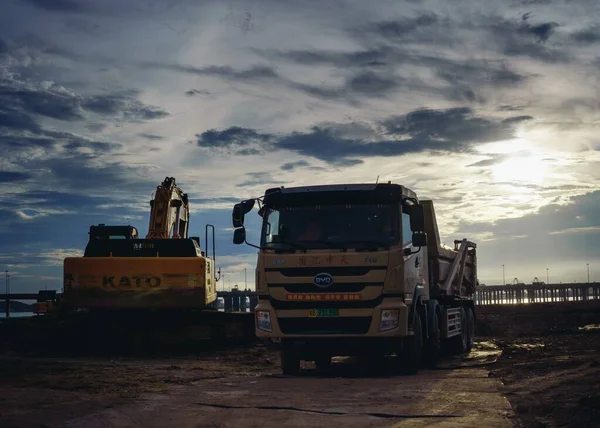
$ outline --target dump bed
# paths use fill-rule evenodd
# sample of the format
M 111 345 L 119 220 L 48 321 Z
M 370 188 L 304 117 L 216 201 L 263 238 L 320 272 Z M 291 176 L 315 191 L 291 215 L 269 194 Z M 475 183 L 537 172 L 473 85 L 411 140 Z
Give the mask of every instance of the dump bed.
M 108 309 L 127 308 L 204 308 L 217 299 L 213 260 L 205 257 L 71 257 L 64 260 L 64 290 L 62 302 L 65 306 L 76 308 L 104 308 Z
M 428 254 L 430 270 L 430 286 L 433 295 L 438 294 L 470 298 L 474 295 L 477 284 L 477 269 L 476 244 L 466 239 L 455 241 L 455 247 L 451 248 L 441 244 L 434 206 L 432 200 L 421 200 L 420 203 L 424 206 L 425 230 L 428 236 Z

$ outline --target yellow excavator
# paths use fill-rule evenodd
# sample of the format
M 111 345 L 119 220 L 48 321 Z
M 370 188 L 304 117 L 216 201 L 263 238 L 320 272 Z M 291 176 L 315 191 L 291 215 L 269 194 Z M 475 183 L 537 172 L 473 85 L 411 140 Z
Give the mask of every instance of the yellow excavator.
M 82 257 L 69 257 L 64 259 L 64 284 L 60 304 L 63 309 L 203 309 L 209 307 L 217 298 L 216 285 L 220 278 L 220 271 L 215 273 L 215 242 L 214 225 L 207 224 L 205 230 L 205 250 L 201 250 L 199 237 L 188 237 L 189 219 L 189 206 L 188 195 L 177 186 L 175 178 L 167 177 L 158 187 L 150 203 L 151 209 L 148 232 L 144 240 L 139 238 L 137 229 L 132 226 L 108 226 L 104 224 L 92 225 L 89 231 L 89 240 Z M 212 258 L 207 254 L 209 230 L 212 232 Z

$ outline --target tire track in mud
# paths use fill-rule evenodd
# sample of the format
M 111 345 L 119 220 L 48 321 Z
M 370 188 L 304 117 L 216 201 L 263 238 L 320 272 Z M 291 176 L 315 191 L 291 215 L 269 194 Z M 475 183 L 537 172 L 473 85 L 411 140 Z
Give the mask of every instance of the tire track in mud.
M 261 410 L 290 411 L 323 415 L 340 416 L 368 416 L 387 419 L 412 419 L 435 418 L 458 418 L 463 417 L 463 415 L 449 414 L 417 414 L 405 415 L 382 412 L 361 412 L 357 413 L 353 412 L 342 412 L 306 409 L 290 406 L 238 406 L 232 405 L 201 402 L 195 402 L 194 405 L 225 409 L 247 410 L 250 409 Z

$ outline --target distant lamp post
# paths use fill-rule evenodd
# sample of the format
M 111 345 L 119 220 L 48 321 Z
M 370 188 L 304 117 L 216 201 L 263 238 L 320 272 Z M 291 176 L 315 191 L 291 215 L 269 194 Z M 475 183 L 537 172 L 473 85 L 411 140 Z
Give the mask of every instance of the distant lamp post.
M 549 268 L 546 268 L 547 278 L 547 282 L 545 283 L 549 284 Z
M 502 284 L 503 286 L 506 285 L 505 276 L 505 266 L 503 263 L 502 267 L 503 273 L 503 284 Z
M 587 263 L 587 282 L 590 283 L 590 278 L 589 263 Z
M 10 317 L 10 296 L 9 298 L 10 290 L 9 280 L 10 276 L 7 268 L 5 271 L 5 287 L 6 291 L 5 310 L 6 319 Z
M 247 286 L 247 268 L 244 268 L 245 280 L 245 289 L 246 291 L 248 287 Z

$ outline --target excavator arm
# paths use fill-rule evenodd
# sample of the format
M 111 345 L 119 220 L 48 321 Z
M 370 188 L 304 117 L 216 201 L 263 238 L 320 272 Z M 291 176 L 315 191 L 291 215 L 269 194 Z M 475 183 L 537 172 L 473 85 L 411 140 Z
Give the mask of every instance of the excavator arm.
M 150 202 L 151 210 L 148 233 L 145 239 L 188 239 L 189 215 L 189 210 L 188 195 L 181 190 L 176 184 L 175 178 L 171 177 L 166 177 L 164 181 L 157 187 L 154 197 Z

